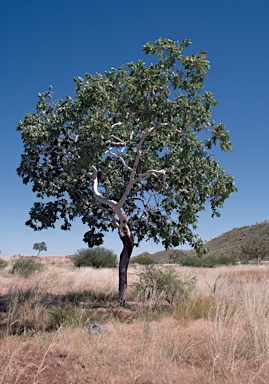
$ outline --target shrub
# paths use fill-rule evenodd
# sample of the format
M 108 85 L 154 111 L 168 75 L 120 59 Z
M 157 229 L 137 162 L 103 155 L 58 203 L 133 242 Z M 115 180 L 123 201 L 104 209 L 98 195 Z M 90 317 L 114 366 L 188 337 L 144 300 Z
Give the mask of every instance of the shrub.
M 240 262 L 242 265 L 246 265 L 250 264 L 250 260 L 244 259 L 246 260 L 240 260 Z
M 78 250 L 76 254 L 74 255 L 73 260 L 74 266 L 79 267 L 83 267 L 106 268 L 115 268 L 117 265 L 117 257 L 113 252 L 102 247 L 91 248 Z
M 162 270 L 155 266 L 150 266 L 143 270 L 138 273 L 139 281 L 134 284 L 134 294 L 138 295 L 141 301 L 145 301 L 150 300 L 152 304 L 156 305 L 163 301 L 165 301 L 172 305 L 177 304 L 186 298 L 189 294 L 195 287 L 196 283 L 196 277 L 186 278 L 184 281 L 179 278 L 174 271 L 169 270 L 169 271 Z
M 14 262 L 11 273 L 16 273 L 25 278 L 29 277 L 31 274 L 42 271 L 44 267 L 43 266 L 40 262 L 33 260 L 29 258 L 20 257 Z
M 201 267 L 201 259 L 196 256 L 191 256 L 190 255 L 183 257 L 181 260 L 181 265 L 184 266 L 197 267 Z
M 210 255 L 206 256 L 200 259 L 201 261 L 201 267 L 206 268 L 212 268 L 218 265 L 219 265 L 218 259 L 214 256 L 213 255 Z
M 0 269 L 4 269 L 7 265 L 7 262 L 5 260 L 1 259 L 0 260 Z
M 237 260 L 236 256 L 232 256 L 234 255 L 230 256 L 220 256 L 218 259 L 220 265 L 235 265 L 237 261 Z
M 131 264 L 137 263 L 141 265 L 145 265 L 156 264 L 156 263 L 150 256 L 146 254 L 141 254 L 143 255 L 140 255 L 131 259 Z
M 236 262 L 236 257 L 232 256 L 223 256 L 217 257 L 213 255 L 208 255 L 201 258 L 194 256 L 188 255 L 181 259 L 181 265 L 184 266 L 196 267 L 205 268 L 211 268 L 215 267 L 219 265 L 234 265 Z

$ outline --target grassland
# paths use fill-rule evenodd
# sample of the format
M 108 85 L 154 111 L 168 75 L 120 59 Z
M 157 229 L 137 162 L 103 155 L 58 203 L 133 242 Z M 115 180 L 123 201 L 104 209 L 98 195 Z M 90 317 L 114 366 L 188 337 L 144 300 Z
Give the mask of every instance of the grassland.
M 91 268 L 74 269 L 69 258 L 41 257 L 44 270 L 25 278 L 9 273 L 13 258 L 7 258 L 8 266 L 0 272 L 0 384 L 63 383 L 164 384 L 240 384 L 263 384 L 269 382 L 269 265 L 245 265 L 207 269 L 199 269 L 169 265 L 160 267 L 165 269 L 173 268 L 181 279 L 196 275 L 197 285 L 189 298 L 174 306 L 164 303 L 154 307 L 151 302 L 141 303 L 133 293 L 132 286 L 137 280 L 141 267 L 134 265 L 129 268 L 129 303 L 123 308 L 117 305 L 117 270 L 111 269 L 95 270 Z M 96 322 L 103 324 L 108 331 L 101 335 L 93 335 L 90 331 L 90 325 Z

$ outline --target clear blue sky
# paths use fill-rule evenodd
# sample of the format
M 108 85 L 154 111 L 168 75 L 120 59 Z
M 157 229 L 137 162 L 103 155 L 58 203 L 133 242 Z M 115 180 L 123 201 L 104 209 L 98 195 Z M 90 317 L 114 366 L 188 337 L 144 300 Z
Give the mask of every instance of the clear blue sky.
M 206 90 L 213 91 L 219 103 L 212 111 L 214 120 L 224 123 L 230 134 L 234 149 L 232 153 L 217 153 L 216 157 L 222 167 L 237 178 L 238 193 L 231 196 L 224 205 L 221 218 L 211 219 L 209 210 L 201 214 L 198 233 L 207 240 L 235 227 L 249 225 L 269 219 L 269 170 L 269 120 L 268 113 L 269 91 L 269 0 L 263 0 L 162 0 L 116 0 L 112 1 L 76 0 L 12 0 L 0 2 L 0 78 L 0 130 L 1 134 L 0 145 L 0 244 L 1 256 L 35 254 L 32 248 L 35 242 L 46 241 L 48 248 L 47 255 L 69 255 L 85 245 L 82 240 L 86 228 L 77 219 L 71 231 L 63 232 L 59 228 L 36 232 L 24 225 L 35 198 L 30 185 L 24 186 L 16 173 L 22 151 L 20 135 L 16 130 L 16 122 L 29 112 L 34 112 L 38 93 L 45 91 L 52 85 L 58 98 L 73 94 L 73 77 L 82 76 L 87 72 L 92 73 L 99 72 L 142 58 L 142 45 L 161 36 L 178 40 L 189 36 L 193 42 L 191 49 L 194 53 L 202 49 L 206 50 L 211 64 L 211 71 L 206 83 Z M 106 236 L 104 246 L 119 253 L 121 249 L 121 243 L 116 233 Z M 150 241 L 141 244 L 140 248 L 134 250 L 134 255 L 144 251 L 154 252 L 163 249 Z

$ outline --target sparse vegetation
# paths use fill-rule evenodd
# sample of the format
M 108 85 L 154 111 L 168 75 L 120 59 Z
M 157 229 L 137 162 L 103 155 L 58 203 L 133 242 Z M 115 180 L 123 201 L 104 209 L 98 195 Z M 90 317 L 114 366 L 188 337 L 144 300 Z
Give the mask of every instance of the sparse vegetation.
M 176 273 L 172 270 L 167 271 L 162 269 L 155 266 L 151 266 L 139 271 L 138 276 L 139 281 L 134 284 L 134 292 L 143 302 L 150 301 L 151 305 L 156 305 L 160 304 L 165 301 L 172 305 L 181 303 L 185 299 L 187 298 L 189 294 L 195 287 L 196 277 L 180 279 Z
M 92 382 L 123 383 L 122 378 L 127 376 L 130 383 L 176 384 L 182 382 L 189 384 L 227 384 L 236 383 L 257 384 L 269 382 L 269 360 L 268 351 L 269 329 L 268 320 L 269 304 L 269 290 L 268 285 L 269 269 L 266 263 L 257 265 L 222 266 L 209 269 L 166 265 L 150 266 L 131 265 L 129 271 L 129 291 L 130 303 L 120 308 L 117 299 L 117 269 L 89 268 L 74 269 L 71 258 L 40 258 L 45 268 L 37 274 L 33 273 L 26 279 L 19 274 L 7 274 L 5 270 L 0 270 L 0 383 L 51 382 L 51 378 L 56 381 L 75 383 Z M 91 334 L 90 326 L 95 323 L 104 324 L 107 332 L 100 336 Z M 137 285 L 140 289 L 141 297 L 136 290 Z
M 25 278 L 29 277 L 31 274 L 39 272 L 43 270 L 43 266 L 40 262 L 27 257 L 20 257 L 14 261 L 12 268 L 12 273 L 16 273 Z
M 89 249 L 84 248 L 77 251 L 73 258 L 73 262 L 76 267 L 83 267 L 106 268 L 115 268 L 117 265 L 117 257 L 113 252 L 102 247 L 96 247 L 94 248 L 87 248 Z
M 8 263 L 4 260 L 0 258 L 0 269 L 2 269 L 6 268 L 7 264 Z
M 73 306 L 63 308 L 62 306 L 56 306 L 51 309 L 48 311 L 50 325 L 53 329 L 57 329 L 61 326 L 81 327 L 85 326 L 87 320 L 87 316 L 82 314 L 76 307 L 71 307 Z

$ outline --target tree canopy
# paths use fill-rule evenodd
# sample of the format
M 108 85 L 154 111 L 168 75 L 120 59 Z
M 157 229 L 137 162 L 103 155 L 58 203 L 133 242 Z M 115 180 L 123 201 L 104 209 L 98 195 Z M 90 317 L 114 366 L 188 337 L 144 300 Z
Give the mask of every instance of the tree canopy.
M 33 249 L 38 251 L 38 257 L 40 253 L 42 251 L 47 251 L 47 246 L 45 242 L 42 242 L 38 243 L 34 243 L 33 245 Z
M 259 263 L 269 257 L 269 240 L 268 236 L 253 235 L 249 235 L 242 240 L 241 251 L 241 259 L 247 259 L 256 261 L 256 263 Z
M 102 244 L 105 232 L 117 229 L 121 239 L 133 239 L 131 247 L 145 239 L 152 239 L 156 242 L 161 241 L 165 249 L 187 242 L 199 250 L 202 243 L 195 232 L 199 211 L 204 210 L 207 203 L 211 206 L 212 215 L 218 216 L 224 201 L 235 190 L 234 179 L 219 166 L 212 153 L 212 148 L 218 144 L 223 151 L 231 151 L 229 135 L 223 124 L 217 124 L 211 118 L 211 107 L 217 103 L 212 93 L 203 90 L 203 85 L 209 69 L 209 63 L 204 50 L 196 54 L 183 55 L 184 49 L 190 45 L 190 40 L 186 39 L 181 42 L 160 38 L 155 43 L 149 42 L 143 48 L 144 54 L 154 56 L 153 63 L 149 64 L 141 60 L 101 73 L 75 78 L 75 98 L 66 95 L 65 99 L 55 100 L 53 90 L 40 94 L 35 113 L 26 114 L 17 127 L 22 136 L 24 150 L 18 172 L 25 184 L 31 183 L 33 191 L 39 199 L 30 210 L 30 219 L 25 223 L 35 230 L 54 227 L 57 220 L 61 219 L 61 229 L 70 229 L 73 218 L 78 217 L 90 228 L 84 235 L 84 241 L 91 247 Z

